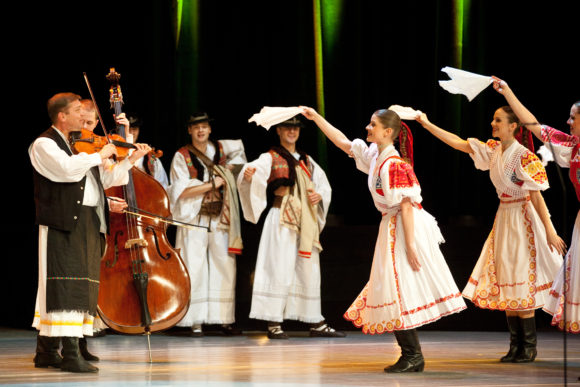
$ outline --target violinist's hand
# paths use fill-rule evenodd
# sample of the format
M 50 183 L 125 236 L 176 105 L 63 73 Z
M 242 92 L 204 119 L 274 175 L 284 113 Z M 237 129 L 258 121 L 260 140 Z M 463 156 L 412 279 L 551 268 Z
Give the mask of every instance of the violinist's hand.
M 252 178 L 256 171 L 256 168 L 254 167 L 247 167 L 244 171 L 243 179 L 244 178 L 247 182 L 251 182 L 252 180 Z
M 142 157 L 148 153 L 152 150 L 150 146 L 146 144 L 136 143 L 138 144 L 134 144 L 136 148 L 134 152 L 133 151 L 129 157 L 129 161 L 133 164 Z
M 123 210 L 127 208 L 129 206 L 128 205 L 124 199 L 116 197 L 110 197 L 109 199 L 108 197 L 109 209 L 110 211 L 116 213 L 123 213 Z
M 117 156 L 117 151 L 116 146 L 110 143 L 103 146 L 103 147 L 99 153 L 100 156 L 102 160 L 105 160 L 113 156 L 113 155 Z
M 307 195 L 311 205 L 313 205 L 313 206 L 317 204 L 322 200 L 322 196 L 318 193 L 313 190 L 315 189 L 309 188 L 307 190 Z
M 126 134 L 129 133 L 130 123 L 128 119 L 126 117 L 125 113 L 122 113 L 115 117 L 115 121 L 117 124 L 118 125 L 123 125 L 125 128 L 125 132 Z

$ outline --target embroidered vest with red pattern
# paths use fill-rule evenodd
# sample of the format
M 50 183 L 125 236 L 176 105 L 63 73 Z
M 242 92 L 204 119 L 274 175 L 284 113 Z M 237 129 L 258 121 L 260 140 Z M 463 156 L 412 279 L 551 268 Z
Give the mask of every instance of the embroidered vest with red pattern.
M 289 179 L 290 177 L 288 162 L 274 150 L 270 150 L 269 152 L 272 158 L 272 163 L 270 176 L 268 180 L 268 185 L 273 181 L 280 179 Z M 303 170 L 312 178 L 312 167 L 309 162 L 305 162 L 300 159 L 300 164 Z
M 191 179 L 196 179 L 198 175 L 198 170 L 194 164 L 192 159 L 191 154 L 188 148 L 184 146 L 177 151 L 182 154 L 185 160 Z M 221 142 L 217 141 L 218 147 L 219 160 L 216 164 L 224 166 L 226 162 L 226 157 L 223 151 L 223 148 Z M 215 156 L 214 159 L 215 162 Z
M 376 172 L 377 176 L 378 176 L 375 188 L 377 193 L 384 196 L 383 184 L 380 176 L 380 172 L 384 164 L 391 159 L 396 159 L 403 162 L 394 162 L 389 165 L 389 188 L 409 188 L 415 185 L 420 185 L 411 165 L 404 161 L 405 160 L 398 156 L 391 156 L 386 159 L 379 167 Z
M 575 189 L 578 201 L 580 201 L 580 151 L 579 153 L 580 147 L 580 143 L 574 147 L 571 155 L 570 166 L 570 178 L 573 185 Z

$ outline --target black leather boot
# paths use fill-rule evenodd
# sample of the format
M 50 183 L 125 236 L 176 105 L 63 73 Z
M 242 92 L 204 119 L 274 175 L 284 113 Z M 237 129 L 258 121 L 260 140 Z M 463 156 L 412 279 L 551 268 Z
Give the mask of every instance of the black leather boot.
M 36 353 L 34 359 L 33 359 L 35 367 L 40 368 L 47 368 L 49 367 L 60 368 L 62 359 L 58 352 L 60 344 L 60 337 L 52 337 L 37 335 L 37 342 Z
M 500 362 L 513 362 L 521 348 L 522 332 L 520 322 L 520 318 L 516 315 L 512 316 L 507 316 L 508 327 L 510 334 L 510 346 L 507 354 L 501 358 L 500 357 Z
M 522 340 L 521 349 L 512 362 L 519 363 L 533 362 L 537 355 L 537 339 L 535 317 L 521 319 L 520 317 L 520 321 L 522 332 Z
M 81 356 L 79 345 L 79 338 L 75 337 L 62 337 L 62 342 L 63 346 L 62 353 L 63 358 L 60 369 L 64 371 L 82 373 L 91 372 L 98 372 L 98 368 L 92 365 Z
M 416 329 L 412 329 L 408 330 L 396 331 L 394 333 L 397 341 L 401 349 L 401 356 L 395 364 L 385 368 L 384 371 L 388 373 L 417 372 L 422 372 L 424 369 L 424 359 L 422 354 Z
M 99 357 L 96 356 L 92 354 L 88 351 L 88 345 L 87 340 L 84 336 L 83 338 L 79 338 L 79 349 L 82 356 L 85 360 L 90 361 L 100 361 Z

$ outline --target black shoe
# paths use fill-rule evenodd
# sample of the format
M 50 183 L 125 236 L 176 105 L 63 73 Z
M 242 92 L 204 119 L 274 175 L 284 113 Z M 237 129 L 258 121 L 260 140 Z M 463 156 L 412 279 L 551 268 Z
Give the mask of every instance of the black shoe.
M 329 326 L 325 323 L 323 325 L 317 328 L 312 327 L 311 329 L 310 327 L 310 337 L 318 337 L 337 338 L 346 337 L 346 334 L 342 332 L 334 330 L 334 329 Z
M 279 325 L 278 326 L 268 327 L 268 331 L 267 336 L 270 339 L 287 339 L 289 338 L 287 334 L 283 331 Z
M 191 327 L 191 330 L 189 336 L 192 337 L 200 337 L 204 336 L 204 333 L 201 325 L 195 325 Z
M 510 346 L 507 354 L 500 358 L 500 362 L 513 362 L 521 347 L 520 343 L 522 339 L 522 335 L 520 322 L 520 318 L 517 316 L 507 316 L 508 327 L 510 334 Z
M 425 364 L 418 338 L 417 332 L 414 328 L 409 330 L 397 331 L 394 332 L 397 341 L 401 349 L 401 355 L 397 362 L 393 365 L 385 367 L 384 371 L 388 373 L 417 372 L 423 372 Z
M 99 337 L 103 337 L 107 335 L 107 330 L 109 329 L 101 329 L 101 330 L 93 332 L 93 336 L 91 337 L 95 338 Z
M 79 347 L 79 339 L 76 337 L 61 337 L 63 346 L 62 353 L 63 359 L 60 367 L 62 371 L 81 373 L 94 373 L 98 372 L 98 368 L 92 365 L 82 357 Z
M 512 362 L 518 363 L 522 363 L 533 362 L 537 355 L 537 336 L 536 331 L 535 316 L 530 318 L 520 318 L 520 321 L 522 333 L 522 340 L 521 349 Z
M 237 336 L 242 335 L 242 331 L 238 328 L 235 327 L 231 324 L 223 324 L 219 326 L 219 330 L 226 336 Z
M 100 359 L 96 356 L 92 354 L 88 351 L 88 347 L 87 340 L 85 337 L 79 339 L 79 349 L 82 356 L 85 360 L 98 362 Z
M 60 368 L 62 362 L 62 358 L 58 352 L 60 344 L 60 337 L 53 337 L 43 336 L 37 335 L 37 342 L 36 353 L 33 360 L 36 368 L 47 368 L 49 367 Z

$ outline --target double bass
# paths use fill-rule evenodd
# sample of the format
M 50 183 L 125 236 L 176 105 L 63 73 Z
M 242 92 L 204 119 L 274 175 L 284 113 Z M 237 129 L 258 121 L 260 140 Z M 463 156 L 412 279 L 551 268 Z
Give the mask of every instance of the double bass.
M 186 267 L 178 251 L 171 246 L 166 235 L 167 223 L 162 220 L 170 218 L 169 199 L 162 185 L 149 175 L 134 166 L 129 172 L 129 180 L 128 185 L 110 188 L 105 191 L 107 196 L 122 198 L 126 201 L 130 210 L 123 213 L 111 213 L 105 252 L 101 261 L 98 312 L 103 321 L 113 330 L 125 334 L 148 334 L 170 328 L 179 322 L 186 313 L 189 306 L 190 290 L 190 278 Z M 111 84 L 110 91 L 110 100 L 116 116 L 122 113 L 122 95 L 119 83 L 120 76 L 112 67 L 107 77 Z M 125 138 L 124 126 L 120 125 L 117 129 L 121 137 Z M 153 213 L 157 216 L 146 216 Z

